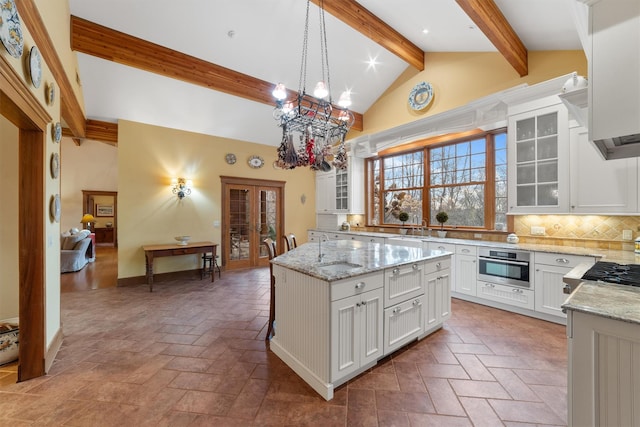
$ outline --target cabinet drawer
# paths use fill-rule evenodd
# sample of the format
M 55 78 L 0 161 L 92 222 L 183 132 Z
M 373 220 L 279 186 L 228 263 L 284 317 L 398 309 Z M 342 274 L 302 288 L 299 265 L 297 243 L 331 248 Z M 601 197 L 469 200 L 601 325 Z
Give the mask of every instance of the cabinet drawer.
M 402 303 L 395 305 L 384 310 L 384 354 L 386 355 L 396 350 L 415 339 L 423 333 L 424 329 L 424 313 L 425 307 L 423 294 Z
M 384 281 L 384 277 L 383 272 L 377 272 L 338 281 L 331 284 L 331 301 L 335 301 L 344 298 L 360 294 L 375 289 L 383 287 Z
M 477 284 L 477 296 L 486 299 L 510 305 L 533 310 L 535 306 L 534 293 L 532 290 L 524 289 L 520 288 L 488 283 L 479 281 Z
M 538 264 L 553 265 L 567 267 L 572 268 L 581 263 L 588 263 L 592 264 L 596 261 L 595 257 L 589 256 L 572 255 L 555 253 L 535 252 L 535 263 Z
M 446 251 L 454 253 L 456 252 L 456 244 L 437 242 L 429 242 L 429 249 L 432 250 L 439 250 Z
M 469 245 L 465 245 L 457 244 L 455 253 L 457 254 L 466 255 L 477 255 L 477 247 L 475 246 Z
M 424 293 L 424 263 L 419 262 L 392 268 L 385 269 L 384 274 L 385 286 L 384 307 L 389 307 L 398 303 L 418 296 Z
M 427 274 L 443 271 L 451 268 L 451 256 L 446 258 L 442 258 L 433 260 L 425 261 L 424 266 L 424 273 Z

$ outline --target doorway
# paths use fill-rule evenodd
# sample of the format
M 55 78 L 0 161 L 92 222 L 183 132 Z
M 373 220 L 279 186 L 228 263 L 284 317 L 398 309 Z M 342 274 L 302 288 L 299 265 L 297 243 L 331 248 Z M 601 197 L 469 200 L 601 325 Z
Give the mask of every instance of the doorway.
M 222 246 L 223 263 L 226 269 L 235 269 L 262 266 L 268 266 L 268 254 L 265 247 L 262 243 L 266 238 L 270 238 L 277 242 L 284 228 L 284 181 L 262 180 L 221 176 L 222 188 Z
M 94 216 L 95 222 L 91 227 L 91 231 L 95 233 L 96 245 L 98 246 L 103 245 L 117 247 L 117 192 L 111 191 L 89 190 L 82 190 L 83 196 L 83 214 L 88 213 Z

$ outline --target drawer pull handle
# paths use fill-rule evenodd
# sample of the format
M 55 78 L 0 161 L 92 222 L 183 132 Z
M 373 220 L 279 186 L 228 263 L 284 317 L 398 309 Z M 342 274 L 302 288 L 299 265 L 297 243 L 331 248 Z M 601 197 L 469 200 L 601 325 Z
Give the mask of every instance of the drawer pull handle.
M 401 308 L 400 307 L 396 307 L 395 309 L 394 307 L 393 313 L 396 314 L 400 312 L 401 310 Z
M 460 251 L 464 253 L 468 253 L 471 251 L 468 249 L 464 248 Z
M 556 262 L 564 264 L 566 264 L 570 262 L 568 259 L 564 258 L 558 258 L 557 257 Z
M 522 293 L 524 292 L 520 289 L 513 289 L 513 292 L 518 293 Z
M 367 301 L 362 301 L 361 303 L 363 306 L 367 304 Z
M 358 282 L 355 286 L 356 289 L 360 289 L 364 288 L 366 284 L 364 283 L 366 282 Z
M 419 268 L 417 264 L 413 264 L 412 268 L 414 269 L 412 270 L 418 270 L 418 268 Z
M 439 262 L 437 263 L 436 264 L 436 268 L 439 269 L 441 268 L 441 263 Z
M 439 246 L 438 248 L 439 250 L 443 250 L 444 252 L 445 248 L 444 246 Z
M 396 269 L 395 267 L 392 271 L 394 275 L 395 275 L 399 274 L 400 270 L 400 269 L 396 267 Z
M 413 305 L 416 306 L 421 304 L 419 300 L 417 298 L 415 301 L 414 299 Z

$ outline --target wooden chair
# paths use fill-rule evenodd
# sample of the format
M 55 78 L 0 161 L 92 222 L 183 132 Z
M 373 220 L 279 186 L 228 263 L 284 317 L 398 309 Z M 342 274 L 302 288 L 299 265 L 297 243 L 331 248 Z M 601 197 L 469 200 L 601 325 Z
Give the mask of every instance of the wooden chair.
M 286 252 L 297 247 L 297 244 L 296 239 L 294 234 L 289 234 L 287 235 L 283 235 L 282 237 L 285 243 L 286 248 Z
M 270 270 L 270 312 L 269 316 L 267 333 L 265 339 L 266 340 L 270 340 L 275 333 L 273 327 L 275 320 L 275 277 L 273 274 L 273 266 L 270 262 L 269 266 Z M 271 260 L 276 257 L 276 242 L 270 238 L 268 238 L 263 241 L 263 243 L 267 248 L 269 260 Z

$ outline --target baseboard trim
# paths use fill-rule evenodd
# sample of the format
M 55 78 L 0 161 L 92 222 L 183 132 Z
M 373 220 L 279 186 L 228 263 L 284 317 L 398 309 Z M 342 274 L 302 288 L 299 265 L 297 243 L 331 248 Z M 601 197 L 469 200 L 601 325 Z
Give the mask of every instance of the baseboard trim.
M 201 268 L 198 269 L 154 274 L 153 279 L 154 284 L 161 282 L 176 280 L 201 280 Z M 147 285 L 147 280 L 145 275 L 141 276 L 137 276 L 117 279 L 117 287 L 126 286 L 130 286 Z M 210 279 L 208 275 L 205 279 Z
M 59 328 L 54 337 L 46 352 L 45 357 L 45 373 L 48 373 L 61 347 L 63 341 L 63 337 L 62 328 Z

